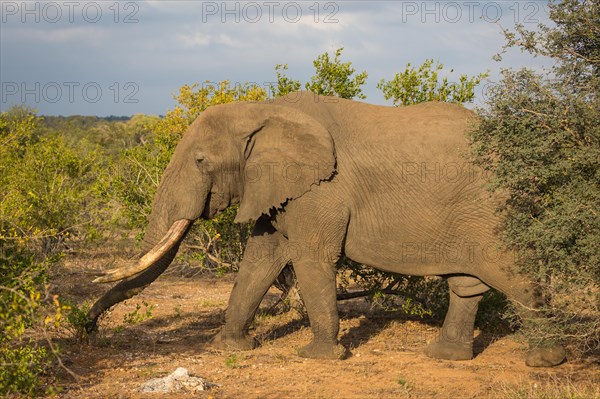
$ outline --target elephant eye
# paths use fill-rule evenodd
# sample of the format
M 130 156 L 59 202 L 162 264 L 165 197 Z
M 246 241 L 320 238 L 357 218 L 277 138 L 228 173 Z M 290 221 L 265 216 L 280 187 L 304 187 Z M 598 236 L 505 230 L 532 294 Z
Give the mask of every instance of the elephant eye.
M 203 157 L 197 157 L 195 160 L 196 166 L 201 169 L 202 168 L 206 166 L 205 158 Z
M 210 157 L 207 157 L 205 153 L 203 151 L 199 151 L 194 154 L 193 155 L 194 162 L 197 168 L 202 172 L 209 172 L 212 167 L 210 160 Z

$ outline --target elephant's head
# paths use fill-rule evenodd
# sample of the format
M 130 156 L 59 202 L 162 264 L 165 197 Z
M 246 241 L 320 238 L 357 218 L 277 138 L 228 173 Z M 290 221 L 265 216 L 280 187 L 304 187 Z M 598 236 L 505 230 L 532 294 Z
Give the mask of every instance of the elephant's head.
M 115 281 L 137 274 L 153 265 L 178 246 L 192 222 L 199 217 L 211 218 L 231 205 L 239 202 L 240 206 L 235 222 L 245 222 L 256 219 L 281 207 L 288 201 L 299 197 L 324 180 L 331 178 L 335 169 L 335 154 L 333 141 L 328 131 L 312 117 L 291 107 L 265 103 L 239 103 L 214 106 L 203 112 L 190 127 L 178 145 L 158 187 L 144 241 L 146 253 L 137 264 L 107 272 L 94 281 L 99 282 Z

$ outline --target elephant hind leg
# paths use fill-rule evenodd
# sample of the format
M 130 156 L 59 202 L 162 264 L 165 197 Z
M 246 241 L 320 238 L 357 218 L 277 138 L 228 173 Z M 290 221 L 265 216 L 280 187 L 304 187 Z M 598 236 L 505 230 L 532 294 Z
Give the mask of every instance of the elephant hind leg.
M 473 343 L 474 323 L 479 304 L 485 291 L 489 290 L 488 286 L 482 283 L 479 279 L 469 276 L 454 276 L 447 279 L 450 287 L 450 304 L 442 327 L 436 339 L 428 345 L 425 352 L 428 357 L 450 360 L 470 360 L 473 356 Z
M 484 270 L 479 277 L 486 283 L 502 292 L 514 303 L 520 307 L 520 313 L 524 323 L 528 323 L 539 316 L 537 310 L 544 305 L 543 299 L 535 285 L 519 274 L 511 271 L 510 269 L 491 270 L 486 275 Z M 544 345 L 530 348 L 526 356 L 526 364 L 531 367 L 552 367 L 560 364 L 566 360 L 566 352 L 562 345 L 556 344 L 551 345 Z

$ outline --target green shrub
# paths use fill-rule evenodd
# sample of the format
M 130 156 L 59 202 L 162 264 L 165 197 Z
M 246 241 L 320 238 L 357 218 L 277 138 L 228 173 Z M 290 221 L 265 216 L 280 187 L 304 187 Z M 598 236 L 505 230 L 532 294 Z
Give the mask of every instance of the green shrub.
M 47 281 L 47 264 L 36 262 L 32 253 L 0 240 L 2 254 L 0 260 L 0 394 L 4 395 L 17 393 L 31 395 L 38 393 L 44 385 L 44 381 L 40 377 L 50 366 L 53 362 L 53 358 L 45 345 L 40 344 L 40 337 L 24 334 L 28 331 L 43 331 L 47 325 L 60 318 L 60 309 L 54 309 L 55 313 L 52 315 L 52 306 L 47 306 L 42 297 L 43 283 Z
M 34 133 L 39 120 L 33 113 L 18 109 L 3 114 L 0 129 L 0 139 L 4 144 L 0 150 L 1 159 L 0 166 L 0 185 L 3 189 L 0 203 L 1 231 L 3 237 L 35 238 L 34 244 L 40 255 L 48 254 L 67 238 L 85 228 L 90 222 L 89 210 L 94 197 L 92 193 L 98 154 L 94 152 L 82 154 L 68 144 L 59 136 L 53 137 L 49 136 L 37 137 Z
M 315 72 L 310 81 L 305 84 L 305 89 L 319 95 L 332 96 L 349 99 L 357 98 L 362 100 L 366 98 L 362 91 L 362 87 L 366 82 L 368 75 L 366 71 L 360 73 L 355 75 L 356 69 L 351 67 L 351 62 L 342 63 L 340 59 L 343 48 L 338 48 L 335 52 L 333 60 L 331 60 L 328 51 L 320 55 L 313 61 Z
M 8 347 L 4 346 L 0 347 L 0 361 L 2 365 L 0 368 L 0 394 L 5 395 L 14 393 L 18 393 L 32 396 L 38 393 L 41 387 L 40 376 L 47 370 L 50 359 L 50 357 L 45 347 L 36 347 L 30 344 L 14 347 Z
M 319 95 L 332 96 L 348 99 L 365 99 L 366 97 L 362 91 L 362 87 L 366 82 L 368 75 L 366 71 L 356 74 L 351 62 L 342 62 L 340 59 L 344 48 L 338 48 L 333 55 L 333 60 L 328 52 L 318 55 L 313 62 L 315 72 L 308 82 L 302 85 L 300 81 L 287 77 L 285 72 L 289 69 L 287 64 L 279 64 L 275 66 L 277 84 L 270 84 L 270 90 L 273 97 L 280 97 L 301 89 L 302 86 L 307 90 Z
M 79 305 L 70 300 L 64 300 L 60 302 L 61 307 L 64 312 L 64 316 L 60 322 L 60 329 L 68 334 L 72 338 L 78 342 L 81 342 L 87 339 L 86 325 L 89 321 L 87 314 L 91 306 L 87 303 Z
M 437 72 L 443 69 L 444 65 L 438 62 L 437 65 L 433 66 L 433 59 L 427 59 L 417 70 L 408 63 L 404 71 L 396 74 L 392 80 L 388 81 L 381 79 L 377 86 L 383 93 L 386 100 L 392 99 L 394 106 L 407 105 L 430 101 L 439 101 L 456 103 L 460 104 L 473 102 L 475 95 L 475 87 L 479 85 L 488 75 L 486 72 L 470 78 L 466 75 L 461 75 L 458 82 L 450 82 L 447 76 L 440 79 Z M 451 68 L 450 73 L 454 72 Z
M 47 291 L 49 269 L 60 260 L 65 241 L 85 230 L 85 226 L 92 220 L 89 209 L 94 200 L 93 187 L 96 170 L 96 153 L 83 154 L 65 142 L 62 137 L 42 134 L 37 130 L 40 120 L 33 111 L 25 108 L 14 108 L 7 112 L 0 113 L 0 358 L 1 365 L 0 393 L 33 395 L 40 392 L 44 384 L 43 374 L 54 361 L 56 355 L 47 332 L 60 324 L 64 309 L 60 304 L 56 295 L 50 295 Z
M 154 308 L 154 305 L 149 305 L 146 301 L 142 301 L 142 306 L 137 302 L 135 310 L 129 313 L 125 314 L 123 318 L 123 322 L 127 324 L 138 324 L 144 321 L 153 317 L 152 312 Z
M 600 241 L 600 77 L 600 38 L 597 22 L 600 15 L 600 7 L 597 2 L 567 0 L 550 5 L 550 15 L 555 27 L 541 27 L 539 33 L 528 32 L 518 25 L 515 32 L 506 31 L 507 47 L 519 46 L 533 54 L 551 57 L 555 62 L 550 72 L 541 74 L 527 69 L 503 71 L 502 80 L 490 90 L 486 106 L 478 111 L 482 121 L 471 133 L 475 159 L 491 175 L 490 190 L 504 193 L 509 198 L 499 211 L 504 218 L 503 238 L 507 246 L 519 252 L 519 268 L 538 282 L 546 297 L 546 307 L 521 329 L 531 342 L 569 340 L 577 351 L 597 350 L 600 346 L 600 256 L 598 248 Z

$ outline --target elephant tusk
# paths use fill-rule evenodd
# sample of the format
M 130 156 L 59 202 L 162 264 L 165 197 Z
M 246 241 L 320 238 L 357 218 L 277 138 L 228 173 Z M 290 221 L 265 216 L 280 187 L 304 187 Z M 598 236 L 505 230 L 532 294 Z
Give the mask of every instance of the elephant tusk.
M 120 268 L 105 271 L 102 275 L 93 280 L 94 283 L 106 283 L 121 280 L 139 273 L 147 269 L 158 260 L 164 256 L 168 251 L 172 249 L 175 244 L 181 240 L 191 223 L 191 220 L 185 219 L 181 219 L 174 222 L 158 244 L 157 244 L 147 253 L 140 259 L 138 263 Z

